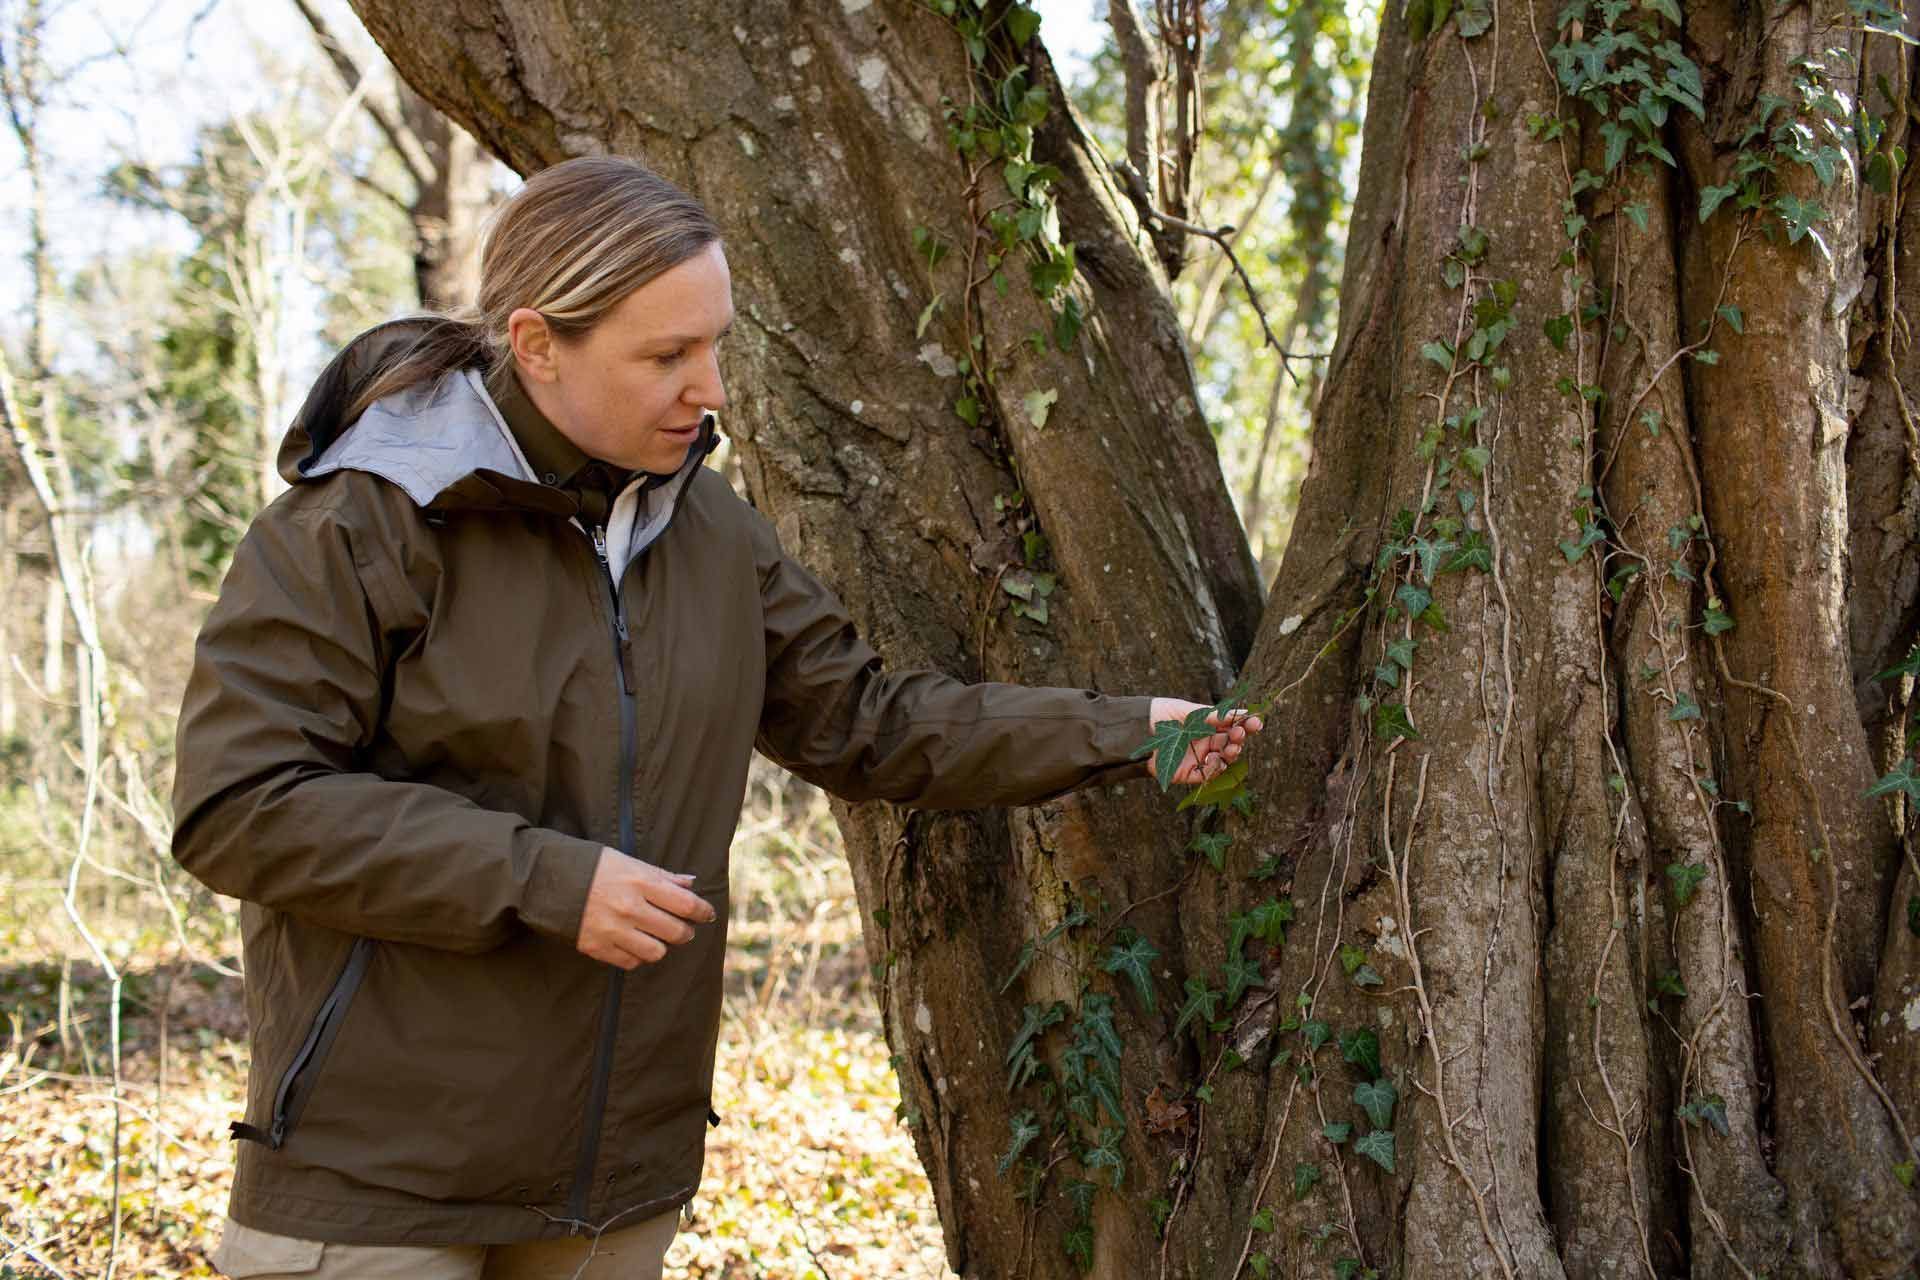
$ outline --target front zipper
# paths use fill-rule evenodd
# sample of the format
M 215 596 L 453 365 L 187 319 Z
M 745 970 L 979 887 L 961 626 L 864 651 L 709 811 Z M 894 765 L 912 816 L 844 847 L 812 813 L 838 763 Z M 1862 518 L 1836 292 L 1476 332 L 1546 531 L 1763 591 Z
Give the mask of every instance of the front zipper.
M 611 610 L 611 634 L 621 705 L 619 820 L 620 852 L 634 857 L 635 833 L 632 795 L 637 733 L 637 679 L 631 667 L 632 645 L 617 586 L 608 558 L 604 525 L 594 525 L 589 534 L 602 580 L 606 581 Z M 600 1032 L 597 1039 L 586 1121 L 567 1212 L 576 1232 L 584 1228 L 597 1164 L 616 1039 L 625 971 L 615 967 L 609 976 L 602 1003 Z M 675 495 L 661 534 L 669 527 L 694 478 L 690 475 Z M 701 445 L 705 457 L 719 444 L 715 435 Z M 652 548 L 650 542 L 629 559 L 629 564 Z
M 294 1089 L 304 1072 L 323 1063 L 367 968 L 374 945 L 372 938 L 357 937 L 346 961 L 315 1016 L 307 1034 L 276 1088 L 268 1129 L 264 1130 L 238 1121 L 229 1126 L 235 1137 L 264 1142 L 270 1149 L 279 1150 L 313 1090 L 311 1085 L 295 1100 Z

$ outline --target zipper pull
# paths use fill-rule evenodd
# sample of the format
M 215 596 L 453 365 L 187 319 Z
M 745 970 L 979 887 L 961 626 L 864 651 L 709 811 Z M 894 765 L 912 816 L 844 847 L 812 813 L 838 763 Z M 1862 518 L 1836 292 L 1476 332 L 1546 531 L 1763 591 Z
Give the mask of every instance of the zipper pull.
M 591 531 L 591 536 L 597 560 L 602 570 L 611 576 L 607 551 L 606 538 L 604 526 L 595 523 Z
M 635 692 L 636 683 L 632 672 L 632 647 L 630 633 L 620 607 L 616 602 L 614 619 L 618 646 L 617 655 L 622 694 L 630 695 Z

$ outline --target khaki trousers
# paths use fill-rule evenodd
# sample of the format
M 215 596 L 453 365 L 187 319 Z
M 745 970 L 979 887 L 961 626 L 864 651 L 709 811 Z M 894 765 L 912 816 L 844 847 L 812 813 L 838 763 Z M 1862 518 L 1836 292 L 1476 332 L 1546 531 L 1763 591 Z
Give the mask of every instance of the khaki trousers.
M 233 1280 L 271 1280 L 278 1277 L 304 1277 L 308 1280 L 570 1280 L 660 1280 L 665 1253 L 674 1239 L 678 1218 L 677 1208 L 632 1226 L 604 1232 L 597 1240 L 582 1236 L 504 1245 L 373 1246 L 313 1241 L 259 1231 L 228 1219 L 220 1245 L 210 1259 L 217 1271 Z

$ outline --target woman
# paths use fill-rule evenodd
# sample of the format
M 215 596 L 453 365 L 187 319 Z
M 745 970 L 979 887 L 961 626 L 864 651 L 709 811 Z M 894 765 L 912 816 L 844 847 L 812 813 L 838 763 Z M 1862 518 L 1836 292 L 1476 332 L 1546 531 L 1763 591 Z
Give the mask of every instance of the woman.
M 753 747 L 839 796 L 942 807 L 1029 803 L 1123 772 L 1153 719 L 1184 714 L 1196 704 L 883 673 L 832 594 L 782 551 L 769 525 L 704 466 L 724 399 L 715 351 L 734 315 L 719 231 L 698 202 L 633 161 L 589 157 L 540 172 L 500 210 L 484 248 L 482 296 L 470 318 L 402 321 L 363 334 L 326 369 L 287 435 L 279 464 L 293 487 L 253 522 L 201 634 L 179 726 L 175 856 L 207 885 L 241 900 L 253 1062 L 227 1233 L 215 1262 L 229 1275 L 561 1276 L 653 1276 L 700 1174 L 720 1001 L 729 848 Z M 1252 719 L 1201 743 L 1182 773 L 1192 783 L 1238 755 Z

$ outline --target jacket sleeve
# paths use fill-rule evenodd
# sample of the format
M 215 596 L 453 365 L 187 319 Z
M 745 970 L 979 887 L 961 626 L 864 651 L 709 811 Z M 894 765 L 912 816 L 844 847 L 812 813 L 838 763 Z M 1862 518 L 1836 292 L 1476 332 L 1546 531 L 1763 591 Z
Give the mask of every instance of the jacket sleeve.
M 886 799 L 920 808 L 943 809 L 1038 803 L 1084 785 L 1138 774 L 1130 753 L 1149 736 L 1149 697 L 1114 697 L 1077 689 L 962 682 L 931 670 L 886 673 L 877 654 L 859 637 L 841 601 L 809 572 L 782 552 L 770 527 L 756 516 L 756 555 L 765 624 L 767 679 L 757 747 L 782 766 L 845 800 Z
M 600 852 L 600 844 L 534 825 L 517 814 L 488 810 L 445 789 L 368 773 L 363 761 L 380 723 L 388 642 L 366 587 L 373 572 L 342 515 L 297 492 L 260 515 L 239 546 L 219 597 L 199 635 L 178 728 L 173 853 L 182 866 L 214 890 L 349 933 L 474 953 L 501 944 L 525 925 L 572 943 Z

